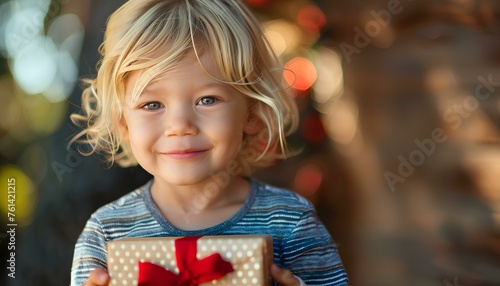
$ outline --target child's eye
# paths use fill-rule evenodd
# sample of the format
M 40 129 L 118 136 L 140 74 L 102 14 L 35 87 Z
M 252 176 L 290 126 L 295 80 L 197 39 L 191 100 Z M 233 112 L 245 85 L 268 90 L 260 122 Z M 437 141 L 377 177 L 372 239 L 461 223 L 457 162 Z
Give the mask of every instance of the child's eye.
M 215 97 L 209 96 L 205 96 L 207 97 L 202 97 L 197 103 L 197 105 L 210 105 L 216 103 L 218 101 Z
M 161 108 L 162 106 L 162 104 L 158 102 L 150 102 L 145 104 L 141 107 L 148 110 L 157 110 Z

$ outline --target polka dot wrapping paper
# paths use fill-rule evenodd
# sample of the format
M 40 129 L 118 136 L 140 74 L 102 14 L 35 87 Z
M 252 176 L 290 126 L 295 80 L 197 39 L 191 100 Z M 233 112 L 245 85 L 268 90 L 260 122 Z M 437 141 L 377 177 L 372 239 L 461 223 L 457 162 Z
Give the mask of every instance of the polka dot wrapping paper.
M 221 258 L 231 264 L 233 271 L 220 278 L 199 284 L 200 286 L 215 285 L 248 285 L 265 286 L 272 285 L 270 274 L 270 268 L 273 262 L 272 236 L 267 235 L 231 235 L 227 236 L 204 236 L 194 238 L 193 246 L 196 253 L 196 260 L 202 260 L 216 253 L 220 254 Z M 129 238 L 109 242 L 107 247 L 108 255 L 108 271 L 111 277 L 110 285 L 116 285 L 125 286 L 138 285 L 139 264 L 151 263 L 169 271 L 180 277 L 186 273 L 179 273 L 179 266 L 176 257 L 176 251 L 181 251 L 180 256 L 184 257 L 184 250 L 175 248 L 180 237 L 154 237 L 152 238 Z M 161 281 L 162 277 L 153 277 L 153 278 Z M 190 272 L 197 269 L 191 269 L 183 272 Z

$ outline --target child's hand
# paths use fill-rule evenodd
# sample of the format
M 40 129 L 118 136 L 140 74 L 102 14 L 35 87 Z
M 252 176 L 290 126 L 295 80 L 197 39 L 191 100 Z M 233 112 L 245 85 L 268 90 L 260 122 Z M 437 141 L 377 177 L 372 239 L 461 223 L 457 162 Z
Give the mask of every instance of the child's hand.
M 92 271 L 89 275 L 88 281 L 83 284 L 83 286 L 104 286 L 108 285 L 110 278 L 109 274 L 103 269 L 101 268 L 96 268 L 96 269 Z
M 298 286 L 303 285 L 300 280 L 295 277 L 290 271 L 279 267 L 277 265 L 273 264 L 271 268 L 271 275 L 273 279 L 277 282 L 279 286 Z

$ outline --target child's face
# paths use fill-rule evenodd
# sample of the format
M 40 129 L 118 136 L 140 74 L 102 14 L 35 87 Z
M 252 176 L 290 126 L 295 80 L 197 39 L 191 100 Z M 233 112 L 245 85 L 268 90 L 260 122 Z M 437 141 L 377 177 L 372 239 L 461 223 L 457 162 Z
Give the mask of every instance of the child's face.
M 177 66 L 149 84 L 135 103 L 131 98 L 138 74 L 133 72 L 126 84 L 126 95 L 124 113 L 124 120 L 121 124 L 121 133 L 124 140 L 128 140 L 139 164 L 156 178 L 172 185 L 192 185 L 201 183 L 227 166 L 239 153 L 244 132 L 250 132 L 252 125 L 249 118 L 247 97 L 237 91 L 229 85 L 218 82 L 205 72 L 193 54 L 188 54 Z M 212 75 L 219 76 L 216 68 L 209 56 L 202 56 L 203 65 Z

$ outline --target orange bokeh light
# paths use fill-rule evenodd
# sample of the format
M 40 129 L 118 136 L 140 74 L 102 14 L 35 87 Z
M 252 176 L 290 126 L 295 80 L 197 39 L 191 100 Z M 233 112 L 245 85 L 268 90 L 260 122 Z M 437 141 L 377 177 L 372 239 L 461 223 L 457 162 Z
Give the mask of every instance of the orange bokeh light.
M 284 77 L 287 83 L 294 88 L 300 91 L 304 91 L 307 90 L 314 84 L 318 77 L 317 72 L 315 67 L 311 61 L 305 58 L 300 57 L 296 57 L 287 62 L 285 65 Z
M 319 189 L 323 180 L 323 175 L 321 169 L 313 164 L 308 164 L 301 167 L 297 172 L 294 179 L 293 188 L 300 194 L 304 196 L 309 197 L 315 194 Z
M 326 18 L 322 10 L 316 6 L 312 5 L 306 5 L 299 9 L 297 16 L 297 23 L 306 31 L 310 33 L 317 33 L 326 23 Z

